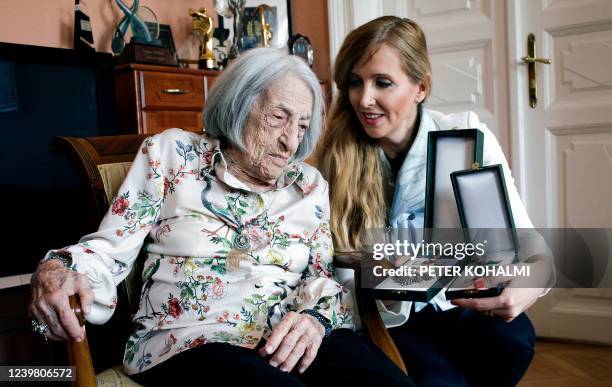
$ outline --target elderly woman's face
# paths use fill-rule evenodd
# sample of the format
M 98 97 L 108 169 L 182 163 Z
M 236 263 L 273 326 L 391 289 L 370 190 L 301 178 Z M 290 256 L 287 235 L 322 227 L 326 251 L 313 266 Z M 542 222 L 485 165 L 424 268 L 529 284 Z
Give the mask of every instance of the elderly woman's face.
M 282 173 L 291 158 L 296 152 L 305 132 L 309 126 L 313 108 L 313 95 L 305 82 L 293 76 L 289 76 L 275 83 L 255 102 L 244 130 L 244 143 L 246 150 L 244 157 L 248 167 L 253 168 L 250 173 L 253 177 L 266 182 L 277 179 Z

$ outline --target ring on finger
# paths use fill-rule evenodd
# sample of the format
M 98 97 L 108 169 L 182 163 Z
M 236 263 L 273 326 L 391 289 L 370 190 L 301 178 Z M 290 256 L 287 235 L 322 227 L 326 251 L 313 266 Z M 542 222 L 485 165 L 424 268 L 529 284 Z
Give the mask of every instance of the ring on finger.
M 491 317 L 495 316 L 495 315 L 492 310 L 486 310 L 481 312 L 486 316 Z
M 44 336 L 46 341 L 47 339 L 47 331 L 49 330 L 49 326 L 45 323 L 39 323 L 36 319 L 32 319 L 31 322 L 31 327 L 34 332 Z

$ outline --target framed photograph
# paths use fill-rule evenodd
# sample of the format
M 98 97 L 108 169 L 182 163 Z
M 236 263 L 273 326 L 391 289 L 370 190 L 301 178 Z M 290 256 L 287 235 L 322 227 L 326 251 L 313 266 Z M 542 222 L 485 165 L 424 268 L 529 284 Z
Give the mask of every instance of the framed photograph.
M 291 19 L 290 0 L 247 0 L 245 6 L 245 12 L 243 18 L 241 47 L 243 51 L 252 48 L 263 46 L 263 31 L 261 21 L 262 14 L 257 9 L 259 5 L 264 5 L 263 18 L 268 25 L 272 33 L 272 40 L 270 46 L 276 48 L 286 47 L 288 40 L 291 35 Z M 229 41 L 231 42 L 234 34 L 233 27 L 233 18 L 224 18 L 224 23 L 225 27 L 230 29 Z

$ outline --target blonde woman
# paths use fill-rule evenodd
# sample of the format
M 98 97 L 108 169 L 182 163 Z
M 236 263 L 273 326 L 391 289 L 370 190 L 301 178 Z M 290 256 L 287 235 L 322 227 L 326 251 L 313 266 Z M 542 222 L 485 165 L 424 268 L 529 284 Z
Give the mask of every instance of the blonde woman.
M 424 33 L 414 21 L 388 16 L 368 22 L 350 33 L 346 38 L 335 61 L 334 76 L 338 92 L 328 117 L 328 132 L 320 149 L 319 168 L 330 184 L 331 228 L 337 250 L 360 250 L 364 244 L 364 234 L 367 229 L 390 226 L 396 228 L 423 227 L 426 168 L 426 149 L 428 132 L 453 128 L 478 128 L 485 134 L 484 151 L 484 165 L 502 164 L 517 228 L 534 228 L 515 188 L 507 162 L 495 137 L 472 111 L 446 115 L 422 107 L 431 90 L 432 80 L 430 63 Z M 459 299 L 451 303 L 445 300 L 442 291 L 431 303 L 398 303 L 382 314 L 391 331 L 412 377 L 418 385 L 512 385 L 518 383 L 533 357 L 534 329 L 524 312 L 545 290 L 506 288 L 500 296 L 483 299 Z

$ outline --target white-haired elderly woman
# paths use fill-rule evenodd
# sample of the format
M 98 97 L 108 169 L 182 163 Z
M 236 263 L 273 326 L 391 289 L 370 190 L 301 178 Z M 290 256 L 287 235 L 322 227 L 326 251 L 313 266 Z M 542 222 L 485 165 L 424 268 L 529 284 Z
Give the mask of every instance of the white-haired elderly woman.
M 204 111 L 204 135 L 173 128 L 145 140 L 126 178 L 97 232 L 84 237 L 78 244 L 49 252 L 40 264 L 32 280 L 33 294 L 30 311 L 41 332 L 51 339 L 82 339 L 84 335 L 68 305 L 68 296 L 78 294 L 88 321 L 101 324 L 111 317 L 116 303 L 116 285 L 126 277 L 146 239 L 147 258 L 143 270 L 144 287 L 138 312 L 134 318 L 137 327 L 125 345 L 124 370 L 144 385 L 181 385 L 198 381 L 225 380 L 230 384 L 261 385 L 274 383 L 284 385 L 358 383 L 401 385 L 411 382 L 379 351 L 352 330 L 350 293 L 335 281 L 329 225 L 328 185 L 317 170 L 301 162 L 313 151 L 321 131 L 324 106 L 318 79 L 301 59 L 275 49 L 255 49 L 242 56 L 221 75 L 208 97 Z

